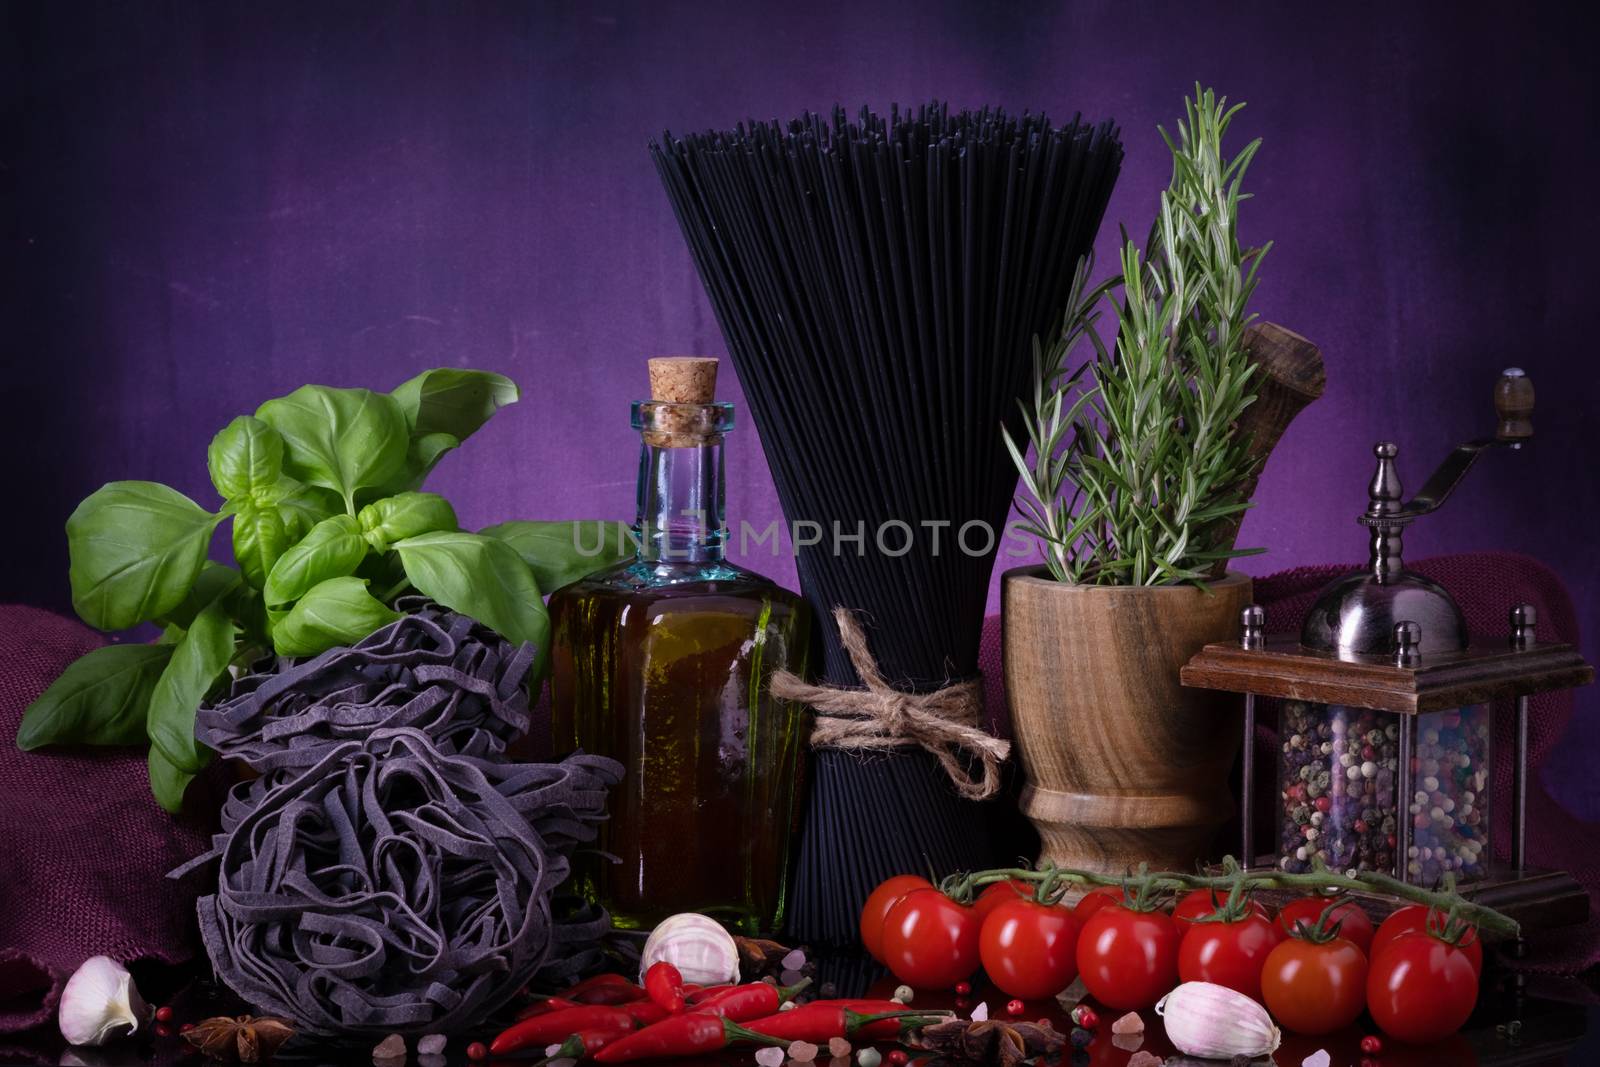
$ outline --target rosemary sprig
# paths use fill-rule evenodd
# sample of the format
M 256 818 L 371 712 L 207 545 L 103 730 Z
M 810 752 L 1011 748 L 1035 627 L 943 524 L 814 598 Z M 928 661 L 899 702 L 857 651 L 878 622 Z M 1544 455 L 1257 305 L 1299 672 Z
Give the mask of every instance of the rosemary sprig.
M 1253 316 L 1246 310 L 1266 248 L 1243 248 L 1236 232 L 1243 177 L 1261 142 L 1253 141 L 1230 160 L 1222 155 L 1222 140 L 1240 107 L 1197 86 L 1174 138 L 1160 131 L 1173 156 L 1173 175 L 1143 254 L 1124 232 L 1119 275 L 1089 289 L 1090 259 L 1079 261 L 1061 329 L 1047 349 L 1035 340 L 1034 395 L 1023 400 L 1026 442 L 1005 433 L 1005 443 L 1023 479 L 1017 502 L 1025 530 L 1042 540 L 1047 564 L 1056 579 L 1074 583 L 1149 585 L 1204 581 L 1216 560 L 1258 552 L 1225 544 L 1232 518 L 1250 506 L 1241 489 L 1254 464 L 1235 426 L 1254 396 L 1243 338 Z M 1097 330 L 1102 301 L 1110 301 L 1118 321 L 1114 347 L 1109 349 Z M 1087 338 L 1094 355 L 1069 372 L 1068 357 Z

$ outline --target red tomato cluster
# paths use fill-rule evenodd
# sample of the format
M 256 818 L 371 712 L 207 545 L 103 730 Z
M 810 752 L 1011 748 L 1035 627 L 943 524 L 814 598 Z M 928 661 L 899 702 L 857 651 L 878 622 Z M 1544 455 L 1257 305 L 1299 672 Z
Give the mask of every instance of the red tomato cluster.
M 1096 887 L 1073 907 L 1034 900 L 1033 885 L 1021 879 L 989 885 L 970 906 L 956 903 L 922 877 L 900 876 L 883 882 L 870 896 L 860 916 L 862 944 L 902 981 L 919 988 L 951 989 L 965 983 L 981 965 L 995 988 L 1021 1001 L 1052 998 L 1081 976 L 1090 995 L 1103 1006 L 1120 1011 L 1147 1009 L 1182 981 L 1206 981 L 1232 988 L 1263 1003 L 1285 1029 L 1309 1035 L 1327 1034 L 1352 1025 L 1365 1009 L 1386 1035 L 1414 1045 L 1441 1040 L 1462 1027 L 1476 1002 L 1483 948 L 1470 928 L 1452 944 L 1445 936 L 1443 917 L 1418 904 L 1398 909 L 1377 930 L 1359 905 L 1313 896 L 1290 902 L 1274 916 L 1254 900 L 1231 907 L 1211 890 L 1197 890 L 1179 898 L 1170 913 L 1143 908 L 1119 887 Z

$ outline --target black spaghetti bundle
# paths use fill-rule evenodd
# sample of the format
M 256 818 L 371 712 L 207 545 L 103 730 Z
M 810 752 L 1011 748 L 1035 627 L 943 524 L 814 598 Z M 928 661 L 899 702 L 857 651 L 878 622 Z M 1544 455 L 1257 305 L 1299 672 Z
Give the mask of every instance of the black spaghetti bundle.
M 733 358 L 795 539 L 801 585 L 822 627 L 822 682 L 848 688 L 861 684 L 832 614 L 839 606 L 855 612 L 883 678 L 903 693 L 929 693 L 975 677 L 989 579 L 1017 478 L 999 434 L 1003 421 L 1015 428 L 1032 365 L 1032 339 L 1058 326 L 1077 261 L 1091 246 L 1120 167 L 1123 151 L 1111 123 L 1052 125 L 1044 116 L 1011 117 L 997 110 L 955 113 L 938 104 L 882 117 L 863 109 L 855 123 L 842 111 L 677 138 L 669 134 L 650 148 Z M 802 940 L 838 944 L 854 938 L 859 908 L 873 885 L 890 874 L 982 866 L 991 858 L 982 806 L 959 796 L 937 758 L 909 745 L 865 754 L 826 748 L 815 752 L 788 929 Z

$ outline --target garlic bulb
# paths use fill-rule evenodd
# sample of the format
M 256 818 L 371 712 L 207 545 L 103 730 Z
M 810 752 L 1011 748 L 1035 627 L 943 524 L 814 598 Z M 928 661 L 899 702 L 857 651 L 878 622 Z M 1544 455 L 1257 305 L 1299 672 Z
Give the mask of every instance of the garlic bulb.
M 124 1029 L 131 1034 L 146 1020 L 149 1010 L 134 985 L 129 971 L 110 957 L 100 955 L 86 960 L 70 978 L 62 992 L 58 1013 L 59 1028 L 64 1038 L 73 1045 L 101 1045 Z
M 1253 1058 L 1269 1055 L 1279 1047 L 1281 1035 L 1263 1006 L 1241 993 L 1217 984 L 1202 982 L 1188 982 L 1179 986 L 1157 1004 L 1155 1010 L 1163 1019 L 1167 1036 L 1174 1046 L 1183 1053 L 1202 1058 L 1228 1059 L 1240 1055 Z
M 716 921 L 697 913 L 682 913 L 671 917 L 657 926 L 646 941 L 641 957 L 640 970 L 641 977 L 655 962 L 666 961 L 676 966 L 686 983 L 709 985 L 739 981 L 738 951 L 732 936 Z

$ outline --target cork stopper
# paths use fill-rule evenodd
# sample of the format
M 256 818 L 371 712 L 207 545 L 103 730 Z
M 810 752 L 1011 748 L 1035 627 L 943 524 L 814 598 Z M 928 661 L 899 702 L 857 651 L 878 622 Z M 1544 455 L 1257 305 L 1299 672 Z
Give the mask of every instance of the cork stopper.
M 644 436 L 647 443 L 661 447 L 691 447 L 706 443 L 706 426 L 711 415 L 704 406 L 714 404 L 718 360 L 710 357 L 652 357 L 648 361 L 651 395 L 653 428 L 646 430 Z
M 718 360 L 714 358 L 685 356 L 681 357 L 656 357 L 648 360 L 652 401 L 679 404 L 708 404 L 714 402 Z

